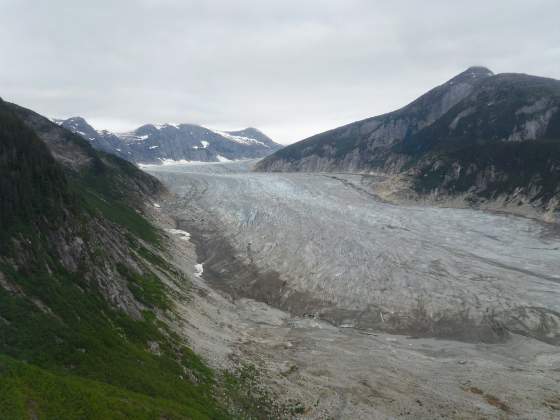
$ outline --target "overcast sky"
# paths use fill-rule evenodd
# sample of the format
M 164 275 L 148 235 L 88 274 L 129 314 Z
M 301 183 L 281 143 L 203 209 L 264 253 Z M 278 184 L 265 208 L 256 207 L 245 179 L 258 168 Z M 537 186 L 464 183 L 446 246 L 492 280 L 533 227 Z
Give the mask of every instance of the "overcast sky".
M 224 130 L 255 126 L 285 145 L 345 123 L 394 110 L 472 65 L 485 65 L 495 72 L 523 72 L 560 79 L 560 0 L 470 0 L 466 2 L 432 0 L 388 1 L 362 0 L 226 0 L 56 1 L 0 0 L 0 96 L 51 117 L 83 116 L 99 129 L 128 130 L 147 122 L 190 122 Z

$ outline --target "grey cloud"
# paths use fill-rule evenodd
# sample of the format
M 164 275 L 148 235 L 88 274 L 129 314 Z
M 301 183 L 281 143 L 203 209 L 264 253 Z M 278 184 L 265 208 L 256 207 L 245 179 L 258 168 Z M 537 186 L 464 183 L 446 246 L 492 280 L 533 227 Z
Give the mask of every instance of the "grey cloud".
M 560 27 L 557 23 L 560 5 L 556 0 L 511 0 L 455 2 L 436 0 L 422 2 L 401 0 L 392 2 L 367 0 L 199 1 L 164 0 L 75 2 L 64 0 L 52 1 L 0 0 L 0 96 L 33 108 L 50 116 L 63 117 L 81 115 L 106 128 L 124 129 L 150 121 L 194 122 L 224 129 L 257 126 L 278 141 L 289 143 L 341 124 L 394 109 L 473 64 L 486 65 L 496 72 L 515 71 L 560 78 Z

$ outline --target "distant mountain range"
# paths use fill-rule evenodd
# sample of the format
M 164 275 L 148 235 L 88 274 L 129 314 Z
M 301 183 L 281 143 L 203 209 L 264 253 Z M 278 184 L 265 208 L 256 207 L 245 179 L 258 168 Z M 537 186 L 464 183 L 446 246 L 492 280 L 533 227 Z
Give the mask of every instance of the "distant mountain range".
M 265 157 L 283 147 L 255 128 L 248 128 L 238 131 L 224 131 L 212 130 L 198 125 L 188 124 L 146 124 L 130 132 L 122 133 L 115 133 L 105 130 L 99 131 L 95 129 L 82 117 L 74 117 L 66 120 L 53 120 L 63 127 L 81 136 L 90 142 L 94 148 L 116 155 L 122 158 L 136 163 L 149 164 L 158 164 L 175 161 L 196 161 L 213 162 Z
M 401 192 L 400 198 L 428 199 L 447 203 L 458 198 L 468 205 L 503 209 L 526 214 L 536 211 L 550 220 L 557 220 L 560 203 L 560 81 L 523 74 L 496 74 L 483 67 L 471 67 L 442 85 L 438 86 L 399 110 L 346 125 L 308 138 L 278 151 L 259 162 L 257 171 L 335 171 L 369 173 L 377 172 L 398 176 L 399 181 L 407 186 L 405 195 Z

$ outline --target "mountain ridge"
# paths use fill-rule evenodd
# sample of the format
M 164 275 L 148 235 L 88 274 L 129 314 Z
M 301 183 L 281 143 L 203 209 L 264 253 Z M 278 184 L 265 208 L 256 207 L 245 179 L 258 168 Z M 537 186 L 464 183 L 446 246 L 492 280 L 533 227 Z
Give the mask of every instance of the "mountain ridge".
M 560 142 L 560 81 L 517 73 L 494 74 L 484 67 L 471 67 L 465 71 L 433 89 L 398 110 L 356 122 L 321 133 L 293 144 L 261 160 L 256 166 L 257 171 L 332 171 L 367 173 L 377 172 L 390 176 L 399 175 L 399 183 L 405 180 L 406 187 L 392 198 L 398 201 L 405 197 L 409 201 L 430 199 L 432 203 L 445 204 L 460 197 L 465 206 L 487 206 L 491 200 L 500 208 L 532 215 L 551 221 L 558 220 L 559 187 L 558 180 L 557 162 L 559 158 L 554 147 L 546 146 L 552 155 L 547 156 L 538 152 L 542 141 Z M 501 143 L 512 143 L 506 152 L 517 159 L 516 170 L 502 162 L 496 150 L 502 150 Z M 487 161 L 476 159 L 471 149 L 483 146 L 493 158 Z M 520 179 L 517 175 L 523 167 L 521 148 L 533 158 Z M 501 168 L 494 180 L 485 175 L 497 167 Z M 510 182 L 515 177 L 517 184 Z M 461 157 L 470 156 L 468 161 Z M 529 146 L 520 144 L 530 142 Z
M 131 131 L 118 133 L 102 130 L 96 130 L 82 117 L 73 117 L 66 119 L 54 119 L 58 124 L 81 136 L 92 144 L 94 148 L 113 154 L 122 158 L 138 164 L 157 164 L 167 161 L 202 161 L 207 162 L 253 158 L 259 158 L 274 152 L 282 147 L 260 131 L 252 127 L 239 130 L 225 131 L 215 130 L 194 124 L 181 123 L 145 124 Z

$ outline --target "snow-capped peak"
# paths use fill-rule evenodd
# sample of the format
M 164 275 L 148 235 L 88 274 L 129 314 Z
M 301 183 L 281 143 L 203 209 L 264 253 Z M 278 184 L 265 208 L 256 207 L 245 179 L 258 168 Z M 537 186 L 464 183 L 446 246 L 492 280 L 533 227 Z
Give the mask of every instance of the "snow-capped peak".
M 159 130 L 163 128 L 169 127 L 173 127 L 177 129 L 179 129 L 181 124 L 175 123 L 157 123 L 152 125 Z
M 244 144 L 260 144 L 267 147 L 264 143 L 253 138 L 243 136 L 235 135 L 228 133 L 228 132 L 211 129 L 208 129 L 211 131 L 216 134 L 220 135 L 228 140 L 233 141 L 237 143 Z

